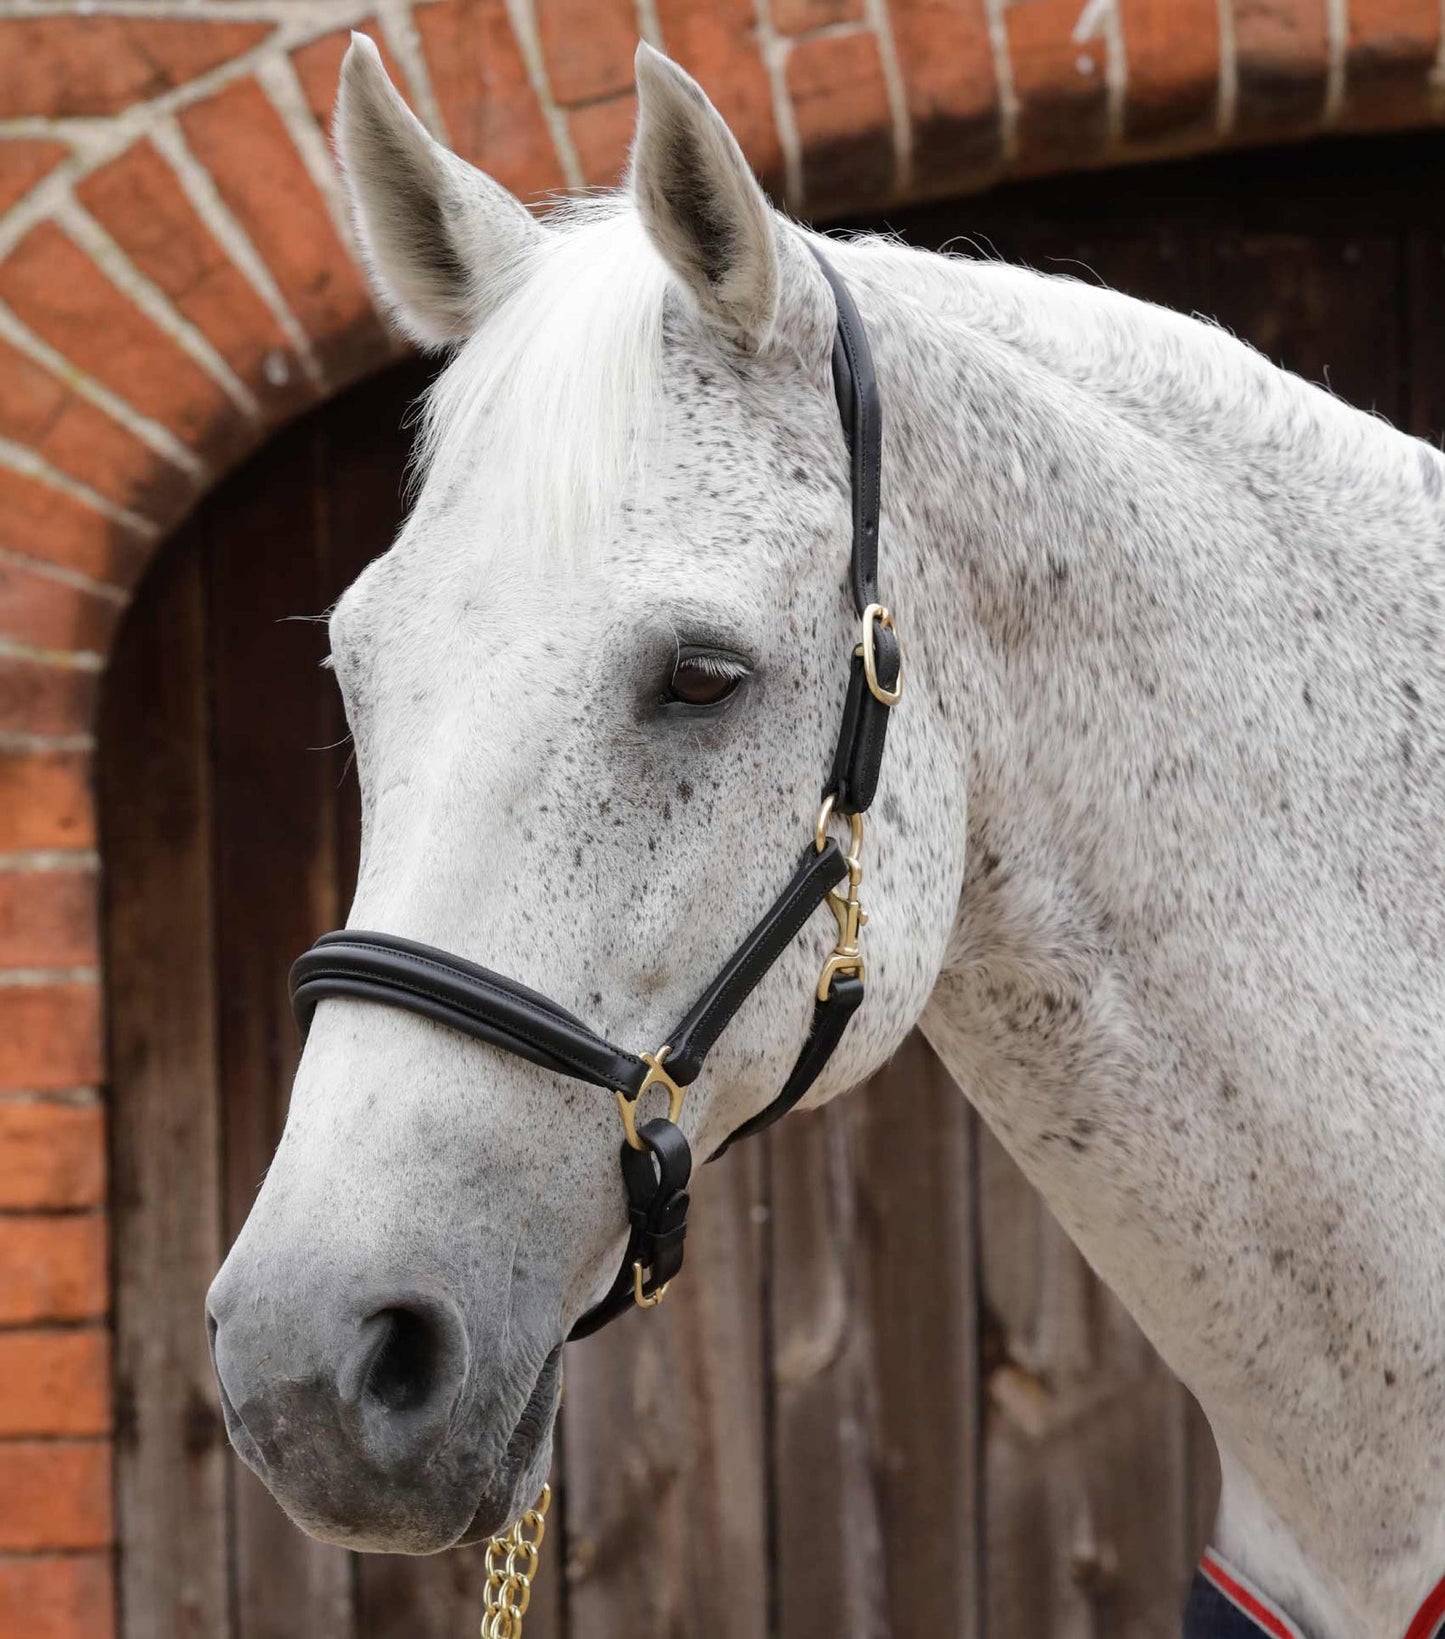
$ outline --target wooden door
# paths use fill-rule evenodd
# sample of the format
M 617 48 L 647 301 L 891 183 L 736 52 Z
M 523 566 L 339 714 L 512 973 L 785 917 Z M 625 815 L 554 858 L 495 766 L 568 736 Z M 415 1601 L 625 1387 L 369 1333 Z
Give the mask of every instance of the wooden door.
M 1213 1457 L 1196 1411 L 979 1122 L 918 1038 L 873 1085 L 817 1116 L 799 1115 L 702 1175 L 686 1274 L 665 1306 L 570 1350 L 554 1519 L 528 1639 L 915 1639 L 1172 1639 L 1183 1587 L 1212 1510 Z M 162 556 L 125 628 L 109 679 L 101 741 L 113 1091 L 119 1526 L 126 1639 L 451 1639 L 475 1630 L 482 1572 L 475 1550 L 423 1560 L 350 1556 L 304 1539 L 225 1449 L 205 1351 L 203 1292 L 248 1207 L 279 1132 L 297 1047 L 284 996 L 290 958 L 343 914 L 356 868 L 357 799 L 318 617 L 365 562 L 388 545 L 402 511 L 406 409 L 426 378 L 412 365 L 364 386 L 285 434 L 216 493 Z M 889 224 L 930 245 L 968 233 L 1005 254 L 1214 315 L 1294 368 L 1422 432 L 1445 421 L 1445 334 L 1431 320 L 1445 273 L 1445 224 L 1423 216 L 1421 173 L 1445 146 L 1432 137 L 1325 151 L 1229 161 L 1051 184 L 910 213 Z

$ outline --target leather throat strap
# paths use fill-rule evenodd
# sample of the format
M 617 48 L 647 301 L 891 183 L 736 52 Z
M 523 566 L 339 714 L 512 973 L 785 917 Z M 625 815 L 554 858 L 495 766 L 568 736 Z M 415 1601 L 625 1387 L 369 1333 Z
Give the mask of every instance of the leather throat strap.
M 662 1064 L 614 1045 L 556 1002 L 510 978 L 435 948 L 388 934 L 350 929 L 325 934 L 292 966 L 291 1003 L 304 1038 L 320 1001 L 344 997 L 402 1008 L 571 1078 L 611 1090 L 632 1105 L 650 1078 L 684 1088 L 698 1077 L 707 1055 L 739 1008 L 845 876 L 856 890 L 859 870 L 830 835 L 807 847 L 789 882 L 671 1035 Z M 875 795 L 892 701 L 901 682 L 901 654 L 891 620 L 878 604 L 877 571 L 881 478 L 881 403 L 863 322 L 846 286 L 820 252 L 811 248 L 835 296 L 834 387 L 849 453 L 852 503 L 851 591 L 864 638 L 855 645 L 839 738 L 823 796 L 835 816 L 862 816 Z M 608 1293 L 573 1327 L 572 1338 L 586 1336 L 635 1303 L 651 1306 L 681 1265 L 692 1155 L 674 1120 L 653 1119 L 635 1128 L 639 1145 L 623 1144 L 621 1162 L 629 1212 L 628 1245 L 621 1268 Z M 782 1088 L 769 1105 L 732 1134 L 719 1151 L 773 1123 L 803 1099 L 832 1055 L 865 993 L 857 947 L 821 982 L 807 1038 Z

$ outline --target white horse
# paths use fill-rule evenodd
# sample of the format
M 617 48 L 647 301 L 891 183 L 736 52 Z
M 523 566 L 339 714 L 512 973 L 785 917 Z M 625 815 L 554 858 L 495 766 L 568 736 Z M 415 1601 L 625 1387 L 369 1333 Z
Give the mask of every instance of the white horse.
M 1398 1639 L 1445 1564 L 1445 892 L 1445 463 L 1436 452 L 1280 370 L 1217 328 L 1072 281 L 860 239 L 828 246 L 868 322 L 885 404 L 882 576 L 904 638 L 909 695 L 896 714 L 868 840 L 868 998 L 811 1102 L 838 1095 L 878 1068 L 920 1022 L 964 1090 L 1209 1415 L 1224 1466 L 1217 1548 L 1315 1639 Z M 770 901 L 811 833 L 855 630 L 847 598 L 848 470 L 829 370 L 835 306 L 800 229 L 770 209 L 721 118 L 681 70 L 641 47 L 638 126 L 628 189 L 537 221 L 502 188 L 430 140 L 358 37 L 343 71 L 338 140 L 375 288 L 407 334 L 457 354 L 430 397 L 420 498 L 395 545 L 339 601 L 330 634 L 364 786 L 364 854 L 351 923 L 430 942 L 517 976 L 633 1049 L 655 1044 Z M 613 1277 L 625 1232 L 612 1098 L 406 1013 L 349 1000 L 319 1007 L 273 1168 L 209 1299 L 231 1439 L 305 1529 L 360 1548 L 427 1551 L 488 1534 L 527 1506 L 549 1467 L 561 1339 Z M 770 1100 L 801 1044 L 832 919 L 819 916 L 728 1027 L 680 1122 L 700 1155 Z

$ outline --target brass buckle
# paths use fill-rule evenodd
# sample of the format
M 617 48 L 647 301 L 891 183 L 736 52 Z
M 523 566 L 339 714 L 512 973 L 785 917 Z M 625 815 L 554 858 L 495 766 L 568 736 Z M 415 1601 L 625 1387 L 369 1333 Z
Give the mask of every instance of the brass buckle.
M 662 1303 L 672 1282 L 666 1282 L 651 1294 L 645 1291 L 645 1273 L 641 1261 L 635 1261 L 632 1266 L 633 1276 L 633 1291 L 635 1306 L 644 1309 L 654 1308 Z
M 859 943 L 860 931 L 867 923 L 867 914 L 861 906 L 860 893 L 862 874 L 863 817 L 859 812 L 848 815 L 850 835 L 848 851 L 845 856 L 848 871 L 846 895 L 835 888 L 829 890 L 828 903 L 836 919 L 838 930 L 837 940 L 821 971 L 816 990 L 817 1000 L 828 1000 L 835 977 L 842 973 L 853 973 L 862 981 L 865 977 L 865 963 Z M 815 826 L 815 846 L 820 853 L 826 845 L 828 826 L 833 816 L 834 798 L 831 794 L 823 800 Z
M 864 662 L 865 677 L 870 691 L 881 704 L 891 707 L 897 704 L 903 694 L 903 667 L 900 647 L 899 668 L 895 684 L 892 689 L 885 688 L 879 680 L 876 663 L 875 624 L 896 632 L 896 628 L 890 610 L 878 603 L 871 603 L 865 610 L 862 617 L 862 640 L 853 653 L 861 656 Z
M 637 1092 L 629 1098 L 623 1091 L 615 1092 L 627 1142 L 634 1150 L 642 1151 L 645 1147 L 636 1130 L 636 1110 L 644 1095 L 653 1084 L 663 1086 L 668 1090 L 669 1106 L 667 1119 L 675 1125 L 682 1111 L 686 1089 L 678 1085 L 663 1067 L 663 1062 L 671 1050 L 670 1045 L 663 1045 L 656 1054 L 644 1052 L 640 1056 L 649 1069 Z

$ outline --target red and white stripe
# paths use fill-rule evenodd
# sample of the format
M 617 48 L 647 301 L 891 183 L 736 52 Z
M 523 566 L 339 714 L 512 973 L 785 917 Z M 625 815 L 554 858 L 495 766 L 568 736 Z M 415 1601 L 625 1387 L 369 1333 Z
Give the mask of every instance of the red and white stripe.
M 1266 1596 L 1212 1549 L 1207 1549 L 1201 1560 L 1199 1570 L 1222 1595 L 1273 1639 L 1304 1639 L 1304 1635 Z M 1445 1639 L 1445 1578 L 1442 1578 L 1421 1606 L 1403 1639 Z
M 1223 1561 L 1213 1549 L 1207 1549 L 1200 1562 L 1199 1570 L 1217 1590 L 1272 1639 L 1306 1639 L 1300 1630 L 1259 1590 L 1240 1573 Z
M 1405 1639 L 1440 1639 L 1445 1633 L 1445 1578 L 1441 1579 L 1421 1606 L 1405 1635 Z

